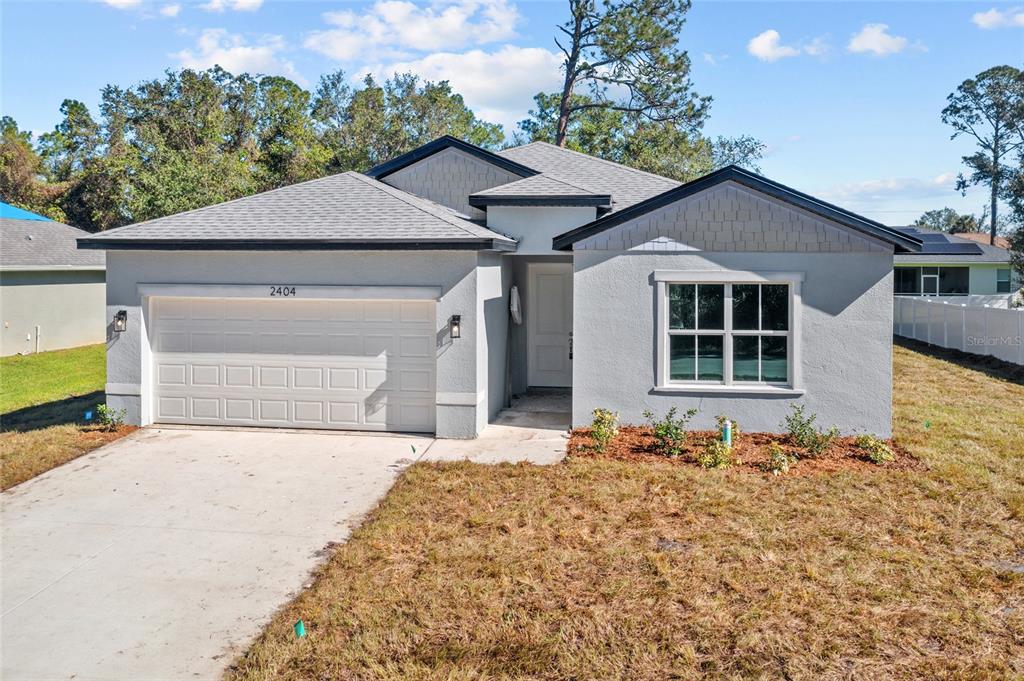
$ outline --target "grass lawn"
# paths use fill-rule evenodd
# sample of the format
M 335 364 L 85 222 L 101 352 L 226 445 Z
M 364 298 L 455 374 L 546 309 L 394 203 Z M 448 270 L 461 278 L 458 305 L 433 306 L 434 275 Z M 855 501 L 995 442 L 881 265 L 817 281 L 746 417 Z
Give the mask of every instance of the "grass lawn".
M 0 358 L 0 447 L 0 489 L 6 489 L 77 457 L 130 432 L 133 428 L 123 428 L 116 432 L 106 432 L 84 424 L 83 417 L 85 411 L 104 401 L 105 365 L 105 346 L 100 344 L 64 350 Z
M 313 585 L 282 610 L 228 676 L 239 679 L 698 678 L 1021 678 L 1024 674 L 1024 376 L 1001 378 L 983 362 L 895 347 L 895 425 L 898 441 L 925 462 L 921 470 L 847 470 L 829 474 L 772 476 L 731 469 L 710 471 L 668 463 L 633 463 L 578 457 L 553 467 L 421 463 L 409 469 L 364 525 L 332 553 Z M 309 635 L 297 640 L 291 625 L 303 618 Z
M 67 398 L 103 390 L 106 377 L 105 344 L 97 344 L 64 350 L 45 352 L 21 356 L 17 355 L 0 358 L 0 414 L 6 414 L 24 408 L 62 400 Z

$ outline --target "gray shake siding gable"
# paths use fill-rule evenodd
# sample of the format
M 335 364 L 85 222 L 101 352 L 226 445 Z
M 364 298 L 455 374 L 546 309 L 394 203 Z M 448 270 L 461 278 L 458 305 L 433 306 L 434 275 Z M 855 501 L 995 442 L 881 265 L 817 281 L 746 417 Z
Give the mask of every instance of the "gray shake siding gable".
M 575 250 L 736 251 L 759 252 L 864 252 L 892 253 L 892 247 L 843 227 L 734 183 L 727 182 L 656 210 L 575 244 Z
M 384 177 L 382 181 L 399 189 L 430 200 L 475 218 L 484 218 L 484 212 L 469 205 L 469 195 L 523 178 L 519 176 L 457 149 L 449 147 Z

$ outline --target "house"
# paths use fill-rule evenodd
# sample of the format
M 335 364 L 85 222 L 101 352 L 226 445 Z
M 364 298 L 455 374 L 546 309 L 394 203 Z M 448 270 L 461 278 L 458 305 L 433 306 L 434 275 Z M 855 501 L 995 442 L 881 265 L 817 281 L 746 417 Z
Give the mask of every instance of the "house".
M 103 342 L 105 338 L 105 258 L 102 252 L 78 250 L 76 240 L 86 232 L 4 203 L 0 203 L 0 315 L 2 319 L 2 334 L 0 338 L 0 355 L 36 352 Z
M 896 254 L 894 260 L 894 294 L 898 296 L 972 296 L 979 302 L 988 303 L 1008 300 L 1010 294 L 1019 289 L 1022 284 L 1011 274 L 1009 241 L 999 236 L 995 245 L 991 245 L 987 234 L 949 234 L 917 227 L 894 228 L 903 234 L 922 239 L 923 247 L 919 252 Z
M 708 426 L 723 412 L 749 430 L 776 430 L 792 403 L 801 402 L 825 424 L 887 436 L 891 433 L 892 266 L 894 253 L 916 252 L 922 241 L 734 166 L 685 184 L 538 141 L 494 153 L 446 136 L 363 173 L 348 172 L 82 238 L 79 247 L 108 252 L 107 318 L 117 327 L 108 352 L 107 399 L 137 423 L 218 424 L 428 432 L 447 438 L 473 438 L 506 405 L 506 395 L 536 387 L 571 389 L 573 425 L 587 424 L 595 407 L 618 410 L 624 422 L 640 422 L 645 408 L 664 413 L 672 405 L 701 409 L 694 425 Z M 522 314 L 509 315 L 515 286 Z

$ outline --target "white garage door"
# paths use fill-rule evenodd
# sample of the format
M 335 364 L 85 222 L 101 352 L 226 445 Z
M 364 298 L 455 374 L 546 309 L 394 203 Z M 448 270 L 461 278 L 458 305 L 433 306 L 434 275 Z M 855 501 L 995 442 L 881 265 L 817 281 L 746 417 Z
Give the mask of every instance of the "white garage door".
M 435 427 L 435 304 L 430 302 L 291 299 L 267 300 L 157 297 L 152 299 L 154 420 L 160 423 L 205 424 L 386 431 L 433 432 Z

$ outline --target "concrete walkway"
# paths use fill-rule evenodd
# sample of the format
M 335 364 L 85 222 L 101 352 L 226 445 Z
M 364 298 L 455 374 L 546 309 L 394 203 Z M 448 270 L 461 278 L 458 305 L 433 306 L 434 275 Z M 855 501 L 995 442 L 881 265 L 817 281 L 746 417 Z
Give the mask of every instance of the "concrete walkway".
M 514 462 L 555 463 L 563 457 L 568 414 L 508 409 L 475 440 L 457 441 L 420 437 L 303 431 L 148 428 L 4 492 L 0 509 L 0 678 L 9 681 L 24 679 L 214 679 L 243 651 L 275 612 L 306 584 L 329 543 L 344 541 L 400 473 L 417 458 L 437 461 L 467 459 L 481 463 Z

